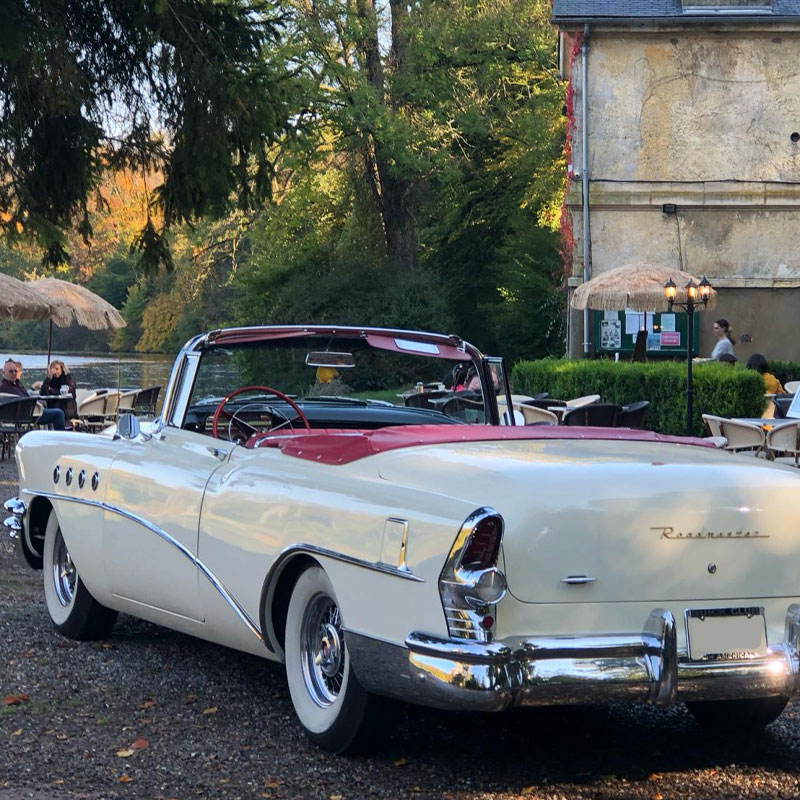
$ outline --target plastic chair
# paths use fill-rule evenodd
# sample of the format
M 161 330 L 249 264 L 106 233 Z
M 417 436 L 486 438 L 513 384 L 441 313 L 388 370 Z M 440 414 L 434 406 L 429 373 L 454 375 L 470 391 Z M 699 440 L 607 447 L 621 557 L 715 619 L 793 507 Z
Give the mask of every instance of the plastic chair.
M 722 419 L 720 426 L 722 435 L 727 441 L 723 449 L 732 452 L 741 452 L 748 451 L 755 455 L 757 455 L 765 450 L 765 433 L 762 426 L 736 420 Z
M 0 406 L 0 460 L 5 459 L 6 455 L 10 456 L 20 436 L 34 427 L 38 416 L 37 411 L 37 398 L 18 397 L 13 399 L 6 399 Z
M 798 460 L 800 456 L 800 421 L 793 421 L 773 427 L 766 435 L 765 445 L 769 456 L 774 459 L 782 454 L 787 453 L 794 456 L 794 466 L 798 467 Z
M 623 406 L 617 416 L 616 426 L 634 429 L 643 429 L 645 426 L 646 413 L 649 406 L 649 401 L 640 401 Z
M 792 381 L 789 381 L 784 384 L 784 391 L 789 394 L 793 394 L 797 392 L 798 388 L 800 388 L 800 380 L 796 380 Z

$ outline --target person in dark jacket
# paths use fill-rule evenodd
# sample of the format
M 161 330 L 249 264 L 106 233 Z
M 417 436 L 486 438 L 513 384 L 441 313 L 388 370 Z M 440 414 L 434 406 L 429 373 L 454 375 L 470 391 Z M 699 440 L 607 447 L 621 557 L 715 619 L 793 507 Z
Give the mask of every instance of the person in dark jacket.
M 36 383 L 32 384 L 34 389 L 40 389 L 41 395 L 60 395 L 68 393 L 76 400 L 76 383 L 63 361 L 57 360 L 53 360 L 48 367 L 48 377 L 40 384 Z M 66 386 L 66 391 L 62 388 Z
M 3 366 L 3 377 L 0 383 L 0 394 L 8 394 L 28 398 L 29 394 L 19 379 L 21 369 L 17 362 L 12 359 L 8 359 Z M 43 411 L 37 422 L 41 425 L 53 425 L 55 430 L 65 430 L 65 415 L 61 409 L 51 408 Z

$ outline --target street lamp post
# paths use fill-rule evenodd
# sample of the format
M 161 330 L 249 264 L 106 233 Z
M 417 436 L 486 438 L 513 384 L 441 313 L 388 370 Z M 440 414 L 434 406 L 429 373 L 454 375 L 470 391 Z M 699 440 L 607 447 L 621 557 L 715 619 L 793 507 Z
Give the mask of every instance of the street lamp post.
M 694 327 L 694 313 L 696 309 L 706 307 L 713 287 L 704 275 L 698 286 L 691 278 L 685 288 L 687 298 L 685 302 L 677 302 L 675 298 L 677 293 L 677 287 L 670 277 L 664 288 L 670 313 L 675 305 L 687 313 L 687 377 L 686 400 L 686 435 L 691 437 L 693 429 L 693 415 L 692 411 L 693 397 L 692 367 L 693 363 L 692 358 Z

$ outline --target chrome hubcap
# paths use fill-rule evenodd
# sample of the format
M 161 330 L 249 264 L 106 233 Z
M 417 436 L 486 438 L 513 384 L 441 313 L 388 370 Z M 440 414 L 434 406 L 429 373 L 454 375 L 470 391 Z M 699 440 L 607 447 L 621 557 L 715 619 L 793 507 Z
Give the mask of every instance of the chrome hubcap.
M 69 606 L 74 598 L 77 573 L 59 529 L 56 533 L 53 558 L 53 582 L 56 594 L 61 605 L 65 607 Z
M 337 606 L 329 597 L 320 595 L 309 604 L 304 615 L 301 637 L 303 674 L 307 690 L 312 699 L 321 707 L 328 707 L 336 701 L 342 686 L 344 674 L 344 647 L 340 614 Z

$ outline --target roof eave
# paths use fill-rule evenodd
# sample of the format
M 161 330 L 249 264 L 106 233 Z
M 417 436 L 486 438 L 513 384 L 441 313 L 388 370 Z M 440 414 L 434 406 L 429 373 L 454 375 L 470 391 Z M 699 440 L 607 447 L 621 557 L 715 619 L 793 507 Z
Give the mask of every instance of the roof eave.
M 693 14 L 633 17 L 629 16 L 566 16 L 562 17 L 552 16 L 550 21 L 555 25 L 562 27 L 590 24 L 621 25 L 633 26 L 651 24 L 696 24 L 721 23 L 725 24 L 736 23 L 763 23 L 800 22 L 800 15 L 730 14 L 721 15 Z

